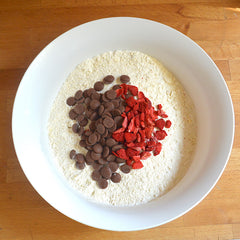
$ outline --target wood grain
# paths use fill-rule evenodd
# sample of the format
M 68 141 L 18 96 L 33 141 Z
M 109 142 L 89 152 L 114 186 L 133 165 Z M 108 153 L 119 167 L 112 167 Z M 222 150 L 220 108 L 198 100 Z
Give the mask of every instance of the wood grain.
M 0 6 L 0 133 L 0 239 L 6 240 L 19 239 L 30 240 L 96 239 L 172 239 L 195 239 L 199 240 L 210 239 L 235 239 L 240 238 L 240 111 L 240 1 L 214 0 L 164 0 L 160 1 L 154 0 L 145 1 L 141 0 L 56 0 L 11 0 L 1 0 Z M 216 186 L 202 202 L 188 213 L 176 220 L 162 226 L 147 230 L 127 233 L 123 232 L 111 232 L 92 228 L 76 222 L 66 217 L 50 206 L 41 197 L 32 187 L 26 178 L 19 164 L 14 151 L 11 134 L 11 115 L 15 94 L 19 83 L 26 69 L 37 54 L 51 41 L 66 30 L 85 22 L 105 17 L 113 17 L 116 16 L 131 16 L 151 19 L 171 26 L 185 34 L 195 41 L 211 56 L 224 76 L 233 100 L 236 122 L 235 138 L 232 153 L 228 164 L 222 176 Z

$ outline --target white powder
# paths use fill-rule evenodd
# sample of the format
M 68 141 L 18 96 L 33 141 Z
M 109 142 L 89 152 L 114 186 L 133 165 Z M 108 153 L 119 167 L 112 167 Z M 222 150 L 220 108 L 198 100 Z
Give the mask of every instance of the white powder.
M 75 188 L 84 196 L 91 200 L 101 203 L 118 206 L 129 206 L 144 203 L 164 194 L 172 188 L 185 174 L 191 162 L 196 144 L 196 123 L 194 106 L 190 98 L 182 86 L 166 68 L 154 58 L 140 52 L 132 51 L 115 51 L 113 52 L 108 52 L 85 61 L 77 66 L 75 70 L 71 73 L 66 81 L 61 88 L 53 104 L 49 119 L 48 132 L 49 130 L 49 140 L 60 169 L 71 185 Z M 110 181 L 108 187 L 103 190 L 98 188 L 96 182 L 91 179 L 92 167 L 87 165 L 83 170 L 76 169 L 74 165 L 74 161 L 69 158 L 69 151 L 75 148 L 78 152 L 85 153 L 87 151 L 79 146 L 79 137 L 72 132 L 71 128 L 73 121 L 69 119 L 68 114 L 70 107 L 66 105 L 66 100 L 69 96 L 73 96 L 77 90 L 93 87 L 94 83 L 101 80 L 109 73 L 117 78 L 122 75 L 129 75 L 132 84 L 138 87 L 152 102 L 153 106 L 161 103 L 168 116 L 172 123 L 171 129 L 167 129 L 168 136 L 162 141 L 163 147 L 161 153 L 157 156 L 153 156 L 143 161 L 144 167 L 138 170 L 132 170 L 129 174 L 125 174 L 118 170 L 122 177 L 121 183 L 114 183 Z M 119 83 L 119 79 L 113 83 Z

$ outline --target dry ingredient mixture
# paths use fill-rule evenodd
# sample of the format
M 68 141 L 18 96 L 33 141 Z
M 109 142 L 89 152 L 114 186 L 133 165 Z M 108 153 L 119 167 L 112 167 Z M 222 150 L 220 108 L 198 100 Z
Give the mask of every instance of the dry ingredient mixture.
M 175 185 L 184 175 L 191 162 L 196 142 L 196 128 L 194 107 L 190 99 L 179 82 L 156 60 L 140 52 L 128 51 L 116 51 L 106 53 L 88 60 L 79 65 L 63 85 L 53 105 L 49 120 L 49 138 L 56 158 L 62 171 L 72 185 L 88 198 L 98 202 L 120 206 L 128 206 L 147 202 L 165 193 Z

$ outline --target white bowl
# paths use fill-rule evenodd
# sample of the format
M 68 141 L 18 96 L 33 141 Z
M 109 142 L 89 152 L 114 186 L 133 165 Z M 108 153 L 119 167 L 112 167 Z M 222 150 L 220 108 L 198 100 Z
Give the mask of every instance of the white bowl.
M 227 163 L 231 151 L 234 134 L 234 113 L 231 98 L 223 77 L 214 63 L 210 58 L 197 44 L 181 33 L 169 27 L 159 23 L 143 19 L 122 17 L 102 19 L 78 26 L 63 34 L 52 42 L 36 57 L 27 70 L 21 82 L 16 95 L 13 111 L 12 124 L 13 138 L 17 155 L 23 170 L 32 185 L 45 200 L 55 208 L 72 219 L 97 228 L 119 231 L 129 231 L 149 228 L 169 222 L 184 214 L 198 204 L 209 192 L 215 185 L 222 173 Z M 146 204 L 133 207 L 108 207 L 88 201 L 72 189 L 56 168 L 48 142 L 47 131 L 47 121 L 51 105 L 61 85 L 76 65 L 86 59 L 107 51 L 118 49 L 137 50 L 148 54 L 158 59 L 179 79 L 194 101 L 197 113 L 198 133 L 198 140 L 196 152 L 193 162 L 184 178 L 169 192 L 162 197 Z

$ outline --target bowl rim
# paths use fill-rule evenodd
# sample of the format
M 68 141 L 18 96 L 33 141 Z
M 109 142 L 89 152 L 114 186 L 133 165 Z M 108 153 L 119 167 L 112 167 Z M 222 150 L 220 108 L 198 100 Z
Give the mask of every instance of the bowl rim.
M 51 202 L 46 199 L 46 197 L 39 193 L 37 186 L 31 182 L 28 173 L 22 164 L 20 158 L 20 150 L 17 145 L 15 133 L 14 129 L 16 124 L 16 102 L 18 101 L 19 95 L 25 81 L 25 77 L 39 57 L 44 53 L 47 48 L 54 44 L 60 39 L 73 32 L 77 31 L 83 27 L 86 27 L 86 25 L 94 23 L 105 23 L 109 21 L 143 21 L 160 25 L 166 29 L 174 32 L 178 34 L 186 40 L 192 44 L 208 58 L 212 64 L 219 75 L 227 93 L 227 97 L 229 101 L 232 113 L 231 118 L 232 126 L 230 147 L 228 151 L 227 157 L 224 165 L 221 171 L 218 176 L 215 180 L 214 184 L 203 194 L 201 198 L 184 211 L 174 217 L 169 219 L 165 221 L 160 224 L 150 225 L 146 224 L 146 225 L 143 229 L 142 227 L 138 228 L 137 227 L 130 229 L 121 229 L 119 230 L 111 227 L 107 228 L 101 228 L 93 224 L 93 225 L 87 223 L 81 222 L 80 223 L 93 227 L 113 231 L 135 231 L 147 229 L 162 225 L 174 220 L 180 217 L 188 212 L 201 202 L 209 193 L 214 187 L 220 178 L 227 164 L 230 157 L 234 139 L 235 125 L 235 118 L 234 109 L 230 93 L 226 83 L 220 71 L 214 62 L 206 52 L 195 42 L 190 38 L 184 34 L 173 28 L 159 22 L 147 19 L 142 18 L 130 17 L 112 17 L 108 18 L 103 18 L 87 22 L 70 29 L 60 35 L 52 41 L 45 46 L 33 60 L 28 67 L 24 74 L 18 87 L 14 101 L 12 113 L 12 135 L 13 139 L 14 147 L 18 160 L 23 171 L 28 180 L 36 191 L 43 197 L 45 201 L 60 212 L 72 219 L 78 222 L 80 221 L 67 214 L 57 207 Z

